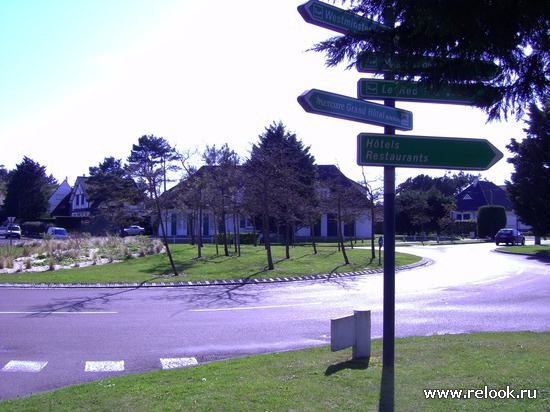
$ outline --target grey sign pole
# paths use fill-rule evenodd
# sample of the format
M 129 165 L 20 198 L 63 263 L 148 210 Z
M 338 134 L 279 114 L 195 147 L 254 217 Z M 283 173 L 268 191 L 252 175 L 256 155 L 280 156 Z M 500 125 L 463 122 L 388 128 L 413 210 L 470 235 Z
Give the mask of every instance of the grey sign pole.
M 394 370 L 395 348 L 395 190 L 396 170 L 395 166 L 384 166 L 384 244 L 383 295 L 383 368 L 379 410 L 393 412 L 394 408 L 395 385 Z M 383 22 L 386 26 L 394 28 L 395 23 L 393 13 L 389 10 L 384 11 Z M 386 126 L 383 133 L 390 137 L 396 134 L 396 127 Z M 395 107 L 395 99 L 384 99 L 384 106 Z M 394 80 L 394 76 L 385 74 L 384 79 L 389 80 Z

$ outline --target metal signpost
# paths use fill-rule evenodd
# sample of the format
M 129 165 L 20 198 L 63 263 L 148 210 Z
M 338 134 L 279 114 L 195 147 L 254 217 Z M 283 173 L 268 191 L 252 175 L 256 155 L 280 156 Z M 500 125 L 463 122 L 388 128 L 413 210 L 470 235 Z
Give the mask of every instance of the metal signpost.
M 503 154 L 487 140 L 483 139 L 436 137 L 405 135 L 407 136 L 396 135 L 389 137 L 382 134 L 376 134 L 362 133 L 357 136 L 357 164 L 363 166 L 383 166 L 390 165 L 408 167 L 467 170 L 487 170 L 502 158 Z
M 382 105 L 316 89 L 311 89 L 298 97 L 298 102 L 307 112 L 354 121 L 382 126 L 392 126 L 399 130 L 412 130 L 413 122 L 412 112 Z
M 395 295 L 395 166 L 410 167 L 479 170 L 486 170 L 504 156 L 488 140 L 474 139 L 395 135 L 396 130 L 413 130 L 412 112 L 395 108 L 396 100 L 470 105 L 487 92 L 488 88 L 474 89 L 462 86 L 440 87 L 437 92 L 411 81 L 396 81 L 395 76 L 403 71 L 395 57 L 366 52 L 358 57 L 356 67 L 360 73 L 384 74 L 384 79 L 361 79 L 358 83 L 358 99 L 314 89 L 308 90 L 298 97 L 298 101 L 304 110 L 311 113 L 385 127 L 383 134 L 360 133 L 357 139 L 357 161 L 360 166 L 384 166 L 384 239 L 379 238 L 379 249 L 384 242 L 383 319 L 383 362 L 382 387 L 379 410 L 394 410 Z M 349 11 L 315 0 L 310 0 L 297 9 L 306 22 L 344 34 L 364 32 L 371 30 L 387 30 L 396 24 L 389 12 L 381 24 Z M 493 79 L 498 73 L 499 67 L 491 62 L 457 62 L 457 64 L 471 64 L 470 70 L 477 79 Z M 427 57 L 420 60 L 413 68 L 419 75 L 425 69 L 435 64 L 434 59 Z M 382 105 L 357 99 L 385 100 Z
M 357 86 L 357 96 L 359 99 L 382 100 L 388 98 L 393 98 L 404 101 L 410 101 L 430 103 L 441 103 L 471 105 L 479 98 L 483 97 L 486 93 L 488 89 L 478 88 L 473 93 L 471 88 L 465 88 L 462 86 L 442 86 L 438 91 L 432 90 L 423 85 L 413 81 L 402 81 L 375 79 L 359 79 Z

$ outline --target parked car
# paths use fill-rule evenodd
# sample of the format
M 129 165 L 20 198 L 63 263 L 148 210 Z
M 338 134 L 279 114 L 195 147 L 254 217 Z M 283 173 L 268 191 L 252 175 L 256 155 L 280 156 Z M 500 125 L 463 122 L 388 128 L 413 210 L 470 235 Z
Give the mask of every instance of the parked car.
M 497 246 L 501 243 L 509 244 L 513 245 L 518 244 L 525 245 L 525 236 L 519 231 L 515 229 L 500 229 L 495 236 L 495 242 Z
M 128 236 L 145 235 L 145 229 L 142 227 L 136 225 L 132 225 L 122 230 L 121 235 L 124 236 Z
M 6 239 L 11 238 L 15 238 L 20 239 L 21 237 L 21 228 L 17 225 L 10 225 L 6 226 L 1 226 L 0 229 L 0 236 L 4 236 Z
M 68 234 L 65 228 L 57 227 L 49 227 L 45 235 L 54 239 L 66 239 L 68 238 Z

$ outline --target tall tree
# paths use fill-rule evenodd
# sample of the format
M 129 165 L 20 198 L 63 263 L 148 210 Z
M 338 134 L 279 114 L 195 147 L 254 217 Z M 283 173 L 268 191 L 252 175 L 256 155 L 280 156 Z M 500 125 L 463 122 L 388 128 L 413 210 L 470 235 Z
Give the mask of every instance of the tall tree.
M 360 185 L 350 180 L 344 175 L 340 171 L 337 167 L 329 168 L 325 167 L 320 170 L 320 185 L 322 194 L 322 200 L 324 211 L 335 216 L 337 225 L 337 235 L 339 248 L 342 253 L 345 265 L 349 265 L 349 260 L 345 249 L 344 240 L 344 227 L 346 223 L 355 222 L 358 216 L 362 214 L 369 208 L 369 204 L 366 192 Z
M 0 165 L 0 197 L 3 199 L 5 197 L 7 190 L 7 186 L 9 178 L 9 174 L 8 170 L 3 166 L 5 165 Z
M 472 91 L 483 90 L 488 93 L 479 97 L 476 105 L 486 110 L 490 120 L 515 112 L 519 118 L 530 103 L 543 102 L 549 97 L 550 27 L 550 0 L 467 0 L 461 1 L 451 0 L 429 1 L 407 0 L 343 0 L 342 3 L 349 3 L 356 13 L 375 20 L 383 20 L 382 16 L 391 14 L 396 22 L 395 27 L 385 30 L 372 30 L 335 37 L 314 46 L 313 50 L 326 53 L 328 66 L 334 66 L 346 61 L 351 68 L 361 57 L 361 53 L 368 52 L 384 55 L 391 54 L 395 62 L 395 74 L 401 78 L 419 77 L 421 81 L 437 90 L 442 84 L 468 86 Z M 487 62 L 499 65 L 494 77 L 487 76 Z M 424 64 L 427 58 L 431 59 L 431 65 Z
M 87 196 L 93 210 L 98 210 L 102 217 L 112 226 L 123 227 L 134 223 L 139 219 L 143 219 L 140 215 L 141 208 L 137 208 L 134 206 L 142 204 L 144 200 L 143 193 L 132 179 L 128 175 L 122 164 L 122 160 L 111 157 L 106 157 L 103 162 L 98 165 L 89 168 L 89 172 L 90 176 L 87 181 Z
M 138 145 L 134 144 L 130 155 L 127 160 L 126 170 L 146 191 L 149 200 L 153 207 L 161 229 L 161 235 L 175 276 L 179 275 L 169 247 L 167 239 L 164 216 L 162 214 L 162 209 L 160 195 L 163 189 L 166 189 L 167 171 L 173 170 L 177 167 L 170 163 L 177 159 L 176 153 L 169 143 L 164 138 L 151 135 L 144 135 L 138 139 Z
M 363 179 L 359 183 L 364 189 L 366 193 L 368 201 L 370 211 L 371 219 L 371 259 L 373 260 L 376 258 L 375 237 L 376 230 L 375 232 L 377 218 L 380 218 L 380 222 L 382 219 L 383 214 L 377 213 L 377 208 L 379 213 L 381 211 L 377 207 L 377 201 L 383 196 L 383 192 L 381 189 L 373 187 L 373 183 L 368 181 L 365 173 L 365 169 L 366 168 L 362 167 L 362 175 Z
M 250 157 L 245 164 L 246 178 L 245 188 L 246 203 L 256 208 L 255 215 L 261 216 L 263 232 L 268 261 L 268 270 L 274 269 L 269 238 L 272 226 L 271 222 L 274 218 L 283 222 L 287 235 L 286 249 L 287 259 L 289 255 L 289 238 L 291 228 L 295 227 L 293 223 L 300 219 L 300 214 L 305 211 L 312 200 L 316 198 L 315 191 L 316 170 L 314 157 L 309 153 L 309 147 L 304 147 L 294 133 L 290 133 L 283 124 L 279 122 L 266 127 L 264 134 L 260 135 L 258 144 L 253 144 Z
M 224 250 L 225 256 L 229 256 L 227 230 L 227 220 L 228 212 L 232 211 L 234 216 L 237 212 L 236 201 L 240 182 L 238 166 L 240 162 L 240 158 L 235 151 L 231 150 L 227 144 L 225 144 L 218 150 L 215 145 L 207 147 L 203 155 L 203 159 L 207 167 L 203 177 L 208 195 L 208 202 L 210 207 L 219 218 L 219 226 L 223 238 Z
M 506 181 L 507 192 L 515 212 L 522 222 L 533 227 L 536 243 L 540 245 L 540 238 L 550 234 L 550 184 L 550 102 L 547 103 L 542 110 L 535 105 L 531 106 L 528 128 L 523 130 L 528 134 L 521 142 L 513 138 L 507 148 L 514 156 L 507 161 L 514 165 L 515 171 L 511 176 L 511 181 Z
M 15 170 L 11 171 L 9 175 L 4 203 L 4 211 L 7 216 L 12 216 L 16 217 L 21 221 L 30 221 L 39 219 L 43 217 L 47 214 L 49 206 L 49 199 L 58 184 L 53 177 L 46 175 L 46 167 L 42 166 L 28 157 L 24 156 L 23 161 L 17 165 Z
M 451 175 L 447 173 L 442 177 L 433 177 L 421 174 L 413 178 L 409 178 L 398 186 L 396 192 L 396 202 L 397 206 L 396 223 L 399 231 L 404 233 L 435 232 L 439 234 L 445 227 L 450 225 L 450 212 L 456 209 L 454 196 L 474 180 L 477 176 L 461 173 Z

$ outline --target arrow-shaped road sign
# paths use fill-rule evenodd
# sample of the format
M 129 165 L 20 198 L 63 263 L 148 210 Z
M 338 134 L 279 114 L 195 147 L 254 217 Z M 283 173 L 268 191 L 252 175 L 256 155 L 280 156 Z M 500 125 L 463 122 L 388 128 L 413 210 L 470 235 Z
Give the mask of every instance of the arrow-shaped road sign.
M 398 109 L 370 102 L 363 101 L 349 97 L 316 89 L 311 89 L 298 97 L 299 104 L 303 107 L 306 112 L 338 118 L 381 126 L 392 126 L 399 130 L 412 130 L 413 124 L 413 119 L 412 112 L 406 110 Z
M 484 139 L 414 136 L 409 136 L 360 133 L 357 139 L 358 148 L 357 153 L 357 164 L 364 166 L 399 166 L 408 167 L 467 170 L 487 170 L 502 158 L 503 154 L 493 145 L 488 141 Z
M 360 99 L 381 100 L 391 98 L 404 101 L 410 101 L 430 103 L 441 103 L 470 105 L 474 103 L 477 99 L 486 95 L 488 89 L 478 87 L 473 90 L 471 86 L 465 85 L 441 86 L 438 91 L 432 90 L 425 86 L 413 81 L 401 81 L 374 79 L 359 79 L 357 86 L 357 97 Z
M 372 30 L 376 30 L 387 29 L 387 27 L 373 20 L 361 16 L 352 12 L 335 7 L 317 0 L 311 0 L 304 4 L 297 7 L 298 11 L 306 22 L 344 34 L 355 32 L 362 32 Z
M 369 52 L 363 52 L 358 57 L 356 64 L 356 69 L 362 73 L 392 73 L 399 74 L 403 71 L 396 57 L 388 54 L 387 55 Z M 500 68 L 492 62 L 486 61 L 457 61 L 456 64 L 471 66 L 471 70 L 474 74 L 471 78 L 482 80 L 490 80 L 497 76 Z M 425 57 L 415 63 L 414 68 L 417 74 L 421 74 L 425 69 L 434 65 L 435 58 Z

